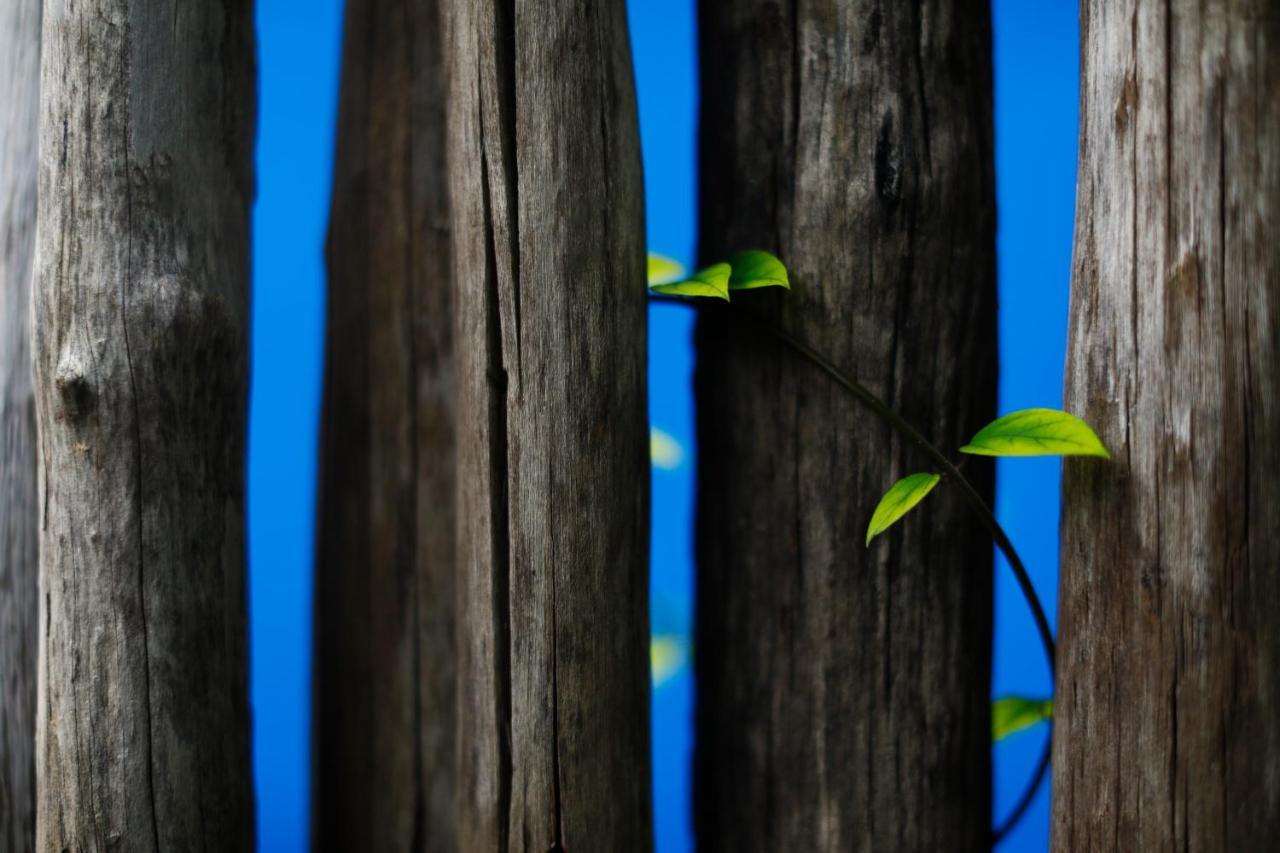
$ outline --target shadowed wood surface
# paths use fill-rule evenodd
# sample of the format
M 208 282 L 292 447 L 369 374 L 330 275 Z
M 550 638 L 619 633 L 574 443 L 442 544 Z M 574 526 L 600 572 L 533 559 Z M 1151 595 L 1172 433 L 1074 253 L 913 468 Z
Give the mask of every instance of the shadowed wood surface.
M 1069 461 L 1064 480 L 1059 666 L 1052 835 L 1054 850 L 1272 850 L 1280 844 L 1280 573 L 1280 240 L 1280 6 L 1272 1 L 1088 0 L 1082 6 L 1082 122 L 1066 397 L 1068 407 L 1094 424 L 1114 456 L 1112 463 Z
M 33 752 L 35 735 L 38 593 L 37 541 L 38 537 L 36 432 L 30 345 L 30 295 L 36 219 L 37 142 L 39 91 L 40 0 L 0 0 L 0 852 L 23 853 L 33 850 L 35 826 L 35 769 Z
M 444 113 L 443 38 L 437 0 L 348 0 L 346 13 L 336 161 L 328 251 L 329 281 L 325 387 L 316 561 L 314 843 L 315 850 L 448 851 L 456 849 L 454 799 L 456 674 L 454 644 L 454 388 Z
M 643 195 L 631 62 L 623 0 L 514 4 L 501 0 L 450 0 L 447 63 L 451 86 L 449 160 L 454 223 L 459 392 L 459 603 L 460 847 L 465 850 L 555 851 L 578 850 L 643 851 L 651 849 L 647 592 L 648 522 L 648 448 L 645 385 L 646 307 Z
M 252 850 L 253 843 L 247 680 L 243 512 L 249 293 L 249 211 L 254 189 L 252 162 L 254 75 L 252 4 L 245 2 L 172 3 L 155 0 L 80 0 L 45 5 L 43 37 L 39 211 L 34 300 L 36 393 L 41 442 L 41 627 L 37 765 L 37 850 L 44 851 Z
M 866 548 L 865 529 L 879 498 L 899 476 L 930 469 L 927 460 L 816 369 L 772 341 L 724 322 L 725 312 L 706 312 L 698 322 L 696 378 L 699 450 L 695 824 L 700 850 L 986 850 L 990 835 L 990 742 L 991 542 L 954 490 L 941 486 L 916 513 Z M 702 0 L 701 257 L 706 263 L 748 247 L 776 251 L 792 271 L 793 290 L 736 293 L 737 306 L 772 319 L 843 366 L 943 449 L 956 449 L 994 414 L 996 376 L 991 36 L 986 2 Z M 973 461 L 966 472 L 990 495 L 991 463 Z

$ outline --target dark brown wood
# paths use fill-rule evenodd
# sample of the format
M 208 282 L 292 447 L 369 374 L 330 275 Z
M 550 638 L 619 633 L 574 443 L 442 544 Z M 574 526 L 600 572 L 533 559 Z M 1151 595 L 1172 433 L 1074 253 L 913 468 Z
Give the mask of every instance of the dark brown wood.
M 1115 457 L 1111 463 L 1069 462 L 1065 471 L 1052 845 L 1055 850 L 1272 850 L 1280 846 L 1280 481 L 1280 61 L 1280 5 L 1266 0 L 1183 2 L 1088 0 L 1082 4 L 1083 61 L 1080 164 L 1066 390 L 1067 406 L 1093 423 Z
M 926 459 L 816 369 L 772 341 L 707 312 L 697 327 L 698 497 L 696 833 L 702 850 L 978 850 L 990 844 L 990 736 L 991 543 L 956 491 L 941 487 L 916 514 L 866 548 L 865 529 L 880 495 L 901 475 L 930 469 Z M 843 366 L 943 448 L 956 448 L 994 413 L 996 375 L 991 37 L 987 2 L 702 0 L 701 256 L 710 263 L 746 247 L 775 250 L 791 269 L 793 290 L 734 294 L 739 307 L 769 317 Z M 990 495 L 991 467 L 971 462 L 967 472 Z
M 0 852 L 23 853 L 33 850 L 35 835 L 35 774 L 34 753 L 37 677 L 38 573 L 37 444 L 30 344 L 30 294 L 35 237 L 41 0 L 0 0 Z
M 47 4 L 44 9 L 38 230 L 34 295 L 36 396 L 41 442 L 41 539 L 40 688 L 37 742 L 37 850 L 45 851 L 251 850 L 253 838 L 247 687 L 243 511 L 249 303 L 249 215 L 254 186 L 252 163 L 254 75 L 252 6 L 247 2 L 172 3 L 155 0 L 82 0 Z
M 459 393 L 459 839 L 462 850 L 583 850 L 644 851 L 651 848 L 647 594 L 648 450 L 645 385 L 646 298 L 642 181 L 624 0 L 585 3 L 556 0 L 525 8 L 502 0 L 450 0 L 447 66 L 451 83 L 449 160 L 454 223 Z
M 445 166 L 443 39 L 438 0 L 348 0 L 346 14 L 337 150 L 329 241 L 328 329 L 316 562 L 314 846 L 316 850 L 449 851 L 456 849 L 454 801 L 456 674 L 454 632 L 455 465 L 450 242 Z

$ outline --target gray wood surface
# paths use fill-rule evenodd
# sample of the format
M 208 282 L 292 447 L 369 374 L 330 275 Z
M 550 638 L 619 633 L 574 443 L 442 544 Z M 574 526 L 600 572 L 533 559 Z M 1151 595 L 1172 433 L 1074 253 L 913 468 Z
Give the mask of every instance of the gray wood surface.
M 449 160 L 454 231 L 459 393 L 459 840 L 463 850 L 647 850 L 651 848 L 647 594 L 648 520 L 648 452 L 645 382 L 646 302 L 642 182 L 630 53 L 623 0 L 586 3 L 556 0 L 530 7 L 492 0 L 450 0 L 447 66 L 451 84 Z
M 0 852 L 25 853 L 33 849 L 35 817 L 35 739 L 38 590 L 37 550 L 38 528 L 36 431 L 30 346 L 30 293 L 35 236 L 41 0 L 0 0 Z
M 44 9 L 38 229 L 34 299 L 36 397 L 41 440 L 41 615 L 37 838 L 39 851 L 251 850 L 253 834 L 247 696 L 244 545 L 244 472 L 249 306 L 249 213 L 253 190 L 254 67 L 252 6 L 247 2 L 170 3 L 153 0 L 48 1 Z
M 865 530 L 878 499 L 899 476 L 930 469 L 927 461 L 820 372 L 756 331 L 740 332 L 720 312 L 704 314 L 697 328 L 698 476 L 695 823 L 700 849 L 729 851 L 978 850 L 990 843 L 990 760 L 991 542 L 955 492 L 943 485 L 917 513 L 866 548 Z M 701 4 L 701 257 L 707 263 L 748 247 L 776 251 L 792 270 L 793 290 L 735 294 L 737 306 L 775 320 L 844 367 L 945 449 L 954 450 L 994 413 L 996 377 L 991 37 L 987 2 L 703 0 Z M 990 494 L 991 465 L 972 459 L 965 472 Z
M 1115 456 L 1111 463 L 1069 462 L 1065 468 L 1053 834 L 1054 850 L 1272 850 L 1280 846 L 1280 522 L 1280 94 L 1280 5 L 1266 0 L 1176 2 L 1089 0 L 1082 5 L 1082 91 L 1081 142 L 1066 395 L 1068 408 L 1088 418 Z
M 313 846 L 318 850 L 449 851 L 456 849 L 454 809 L 455 729 L 454 575 L 455 475 L 450 241 L 445 164 L 443 40 L 438 0 L 348 0 L 346 14 L 334 187 L 328 251 L 329 299 L 316 581 Z

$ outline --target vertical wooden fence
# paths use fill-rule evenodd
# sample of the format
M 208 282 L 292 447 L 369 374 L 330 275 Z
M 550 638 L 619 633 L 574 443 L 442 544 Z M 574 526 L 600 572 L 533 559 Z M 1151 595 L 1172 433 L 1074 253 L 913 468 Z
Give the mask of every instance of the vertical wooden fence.
M 894 480 L 929 464 L 812 365 L 720 314 L 704 314 L 697 331 L 698 480 L 696 824 L 700 850 L 977 850 L 989 844 L 991 543 L 955 493 L 940 490 L 925 513 L 867 547 L 863 537 L 875 502 Z M 701 253 L 707 262 L 746 247 L 774 250 L 789 263 L 792 292 L 747 292 L 734 297 L 740 308 L 775 321 L 846 368 L 943 447 L 957 447 L 993 415 L 995 394 L 994 207 L 990 30 L 987 3 L 844 1 L 819 7 L 797 2 L 702 0 Z M 971 473 L 989 495 L 992 470 L 982 465 Z
M 451 0 L 446 65 L 451 85 L 449 163 L 454 222 L 459 386 L 459 838 L 462 850 L 647 850 L 651 847 L 647 593 L 648 479 L 645 379 L 645 236 L 638 134 L 624 2 L 554 0 L 531 8 L 496 0 Z
M 34 298 L 36 391 L 42 458 L 40 714 L 37 723 L 37 850 L 248 850 L 252 845 L 244 574 L 244 442 L 248 355 L 249 213 L 253 190 L 253 21 L 249 4 L 171 3 L 154 0 L 84 0 L 46 4 L 43 26 L 38 229 Z
M 1087 2 L 1082 5 L 1082 128 L 1066 403 L 1098 426 L 1114 457 L 1110 466 L 1068 463 L 1064 484 L 1059 671 L 1053 819 L 1054 850 L 1264 850 L 1280 841 L 1280 621 L 1280 354 L 1280 12 L 1274 2 Z
M 318 849 L 646 851 L 652 847 L 648 701 L 645 231 L 637 125 L 624 0 L 515 4 L 502 0 L 349 0 L 329 259 L 331 276 L 317 578 L 315 845 Z M 4 851 L 252 849 L 244 604 L 244 457 L 254 63 L 250 4 L 101 0 L 45 4 L 0 0 L 0 843 Z M 1099 428 L 1115 459 L 1066 467 L 1054 849 L 1264 849 L 1280 835 L 1280 679 L 1279 582 L 1280 326 L 1280 17 L 1267 2 L 1083 2 L 1083 133 L 1066 405 Z M 927 465 L 819 373 L 716 312 L 700 319 L 696 819 L 700 849 L 981 849 L 989 843 L 990 542 L 949 492 L 868 548 L 862 538 L 872 506 L 892 480 Z M 776 250 L 791 267 L 794 291 L 743 293 L 734 302 L 826 352 L 945 447 L 960 445 L 994 411 L 995 311 L 990 26 L 986 3 L 702 0 L 701 248 L 708 261 L 745 247 Z M 969 471 L 989 493 L 991 469 Z M 35 337 L 26 339 L 29 281 Z
M 347 1 L 334 188 L 329 240 L 328 326 L 316 565 L 313 845 L 319 850 L 448 851 L 456 848 L 454 809 L 455 724 L 454 395 L 450 242 L 445 153 L 442 17 L 437 0 L 351 0 Z

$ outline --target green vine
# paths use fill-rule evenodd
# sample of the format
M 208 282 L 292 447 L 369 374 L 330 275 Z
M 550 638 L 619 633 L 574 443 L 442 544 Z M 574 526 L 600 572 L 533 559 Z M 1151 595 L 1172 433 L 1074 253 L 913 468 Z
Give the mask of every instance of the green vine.
M 932 460 L 938 471 L 909 474 L 891 485 L 868 520 L 866 545 L 913 510 L 944 480 L 956 486 L 1007 560 L 1036 624 L 1052 679 L 1055 672 L 1055 644 L 1043 606 L 1013 544 L 975 487 L 962 475 L 960 468 L 887 404 L 827 358 L 775 324 L 748 312 L 721 305 L 716 310 L 730 311 L 734 320 L 764 331 L 831 378 Z M 1011 412 L 984 426 L 959 453 L 998 457 L 1061 456 L 1087 456 L 1109 459 L 1109 453 L 1091 428 L 1081 419 L 1060 410 L 1040 408 Z M 659 255 L 649 256 L 648 271 L 651 300 L 697 307 L 706 298 L 729 302 L 733 291 L 770 287 L 791 288 L 789 276 L 781 260 L 765 251 L 753 250 L 736 254 L 726 262 L 713 264 L 686 278 L 680 265 Z M 1046 776 L 1051 757 L 1053 700 L 1012 696 L 996 699 L 992 706 L 992 735 L 995 742 L 1043 722 L 1049 726 L 1049 735 L 1031 781 L 1008 818 L 992 834 L 997 843 L 1013 828 L 1025 813 Z

